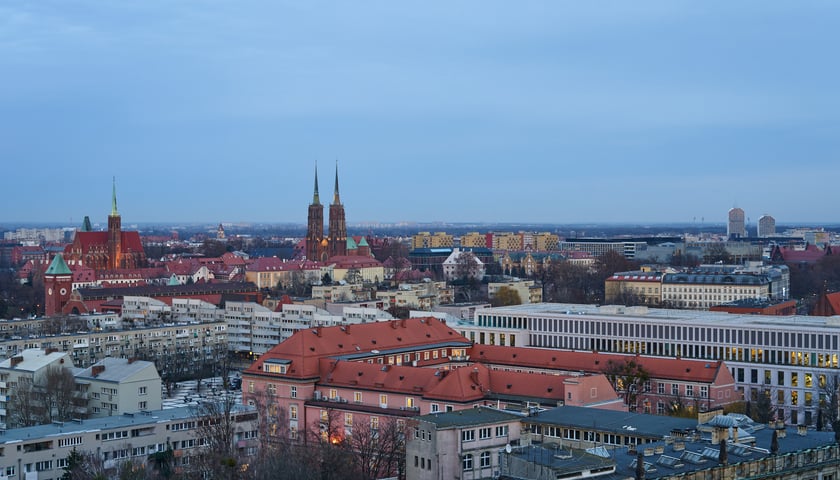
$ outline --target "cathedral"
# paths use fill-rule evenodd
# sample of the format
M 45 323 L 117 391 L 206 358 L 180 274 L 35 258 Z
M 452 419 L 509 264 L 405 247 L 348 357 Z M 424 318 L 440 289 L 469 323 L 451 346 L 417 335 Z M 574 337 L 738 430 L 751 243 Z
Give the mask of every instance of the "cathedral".
M 83 230 L 76 232 L 73 242 L 65 248 L 64 256 L 70 266 L 86 266 L 97 271 L 141 268 L 146 266 L 146 259 L 139 233 L 135 231 L 121 231 L 121 217 L 117 209 L 116 187 L 114 182 L 112 193 L 112 209 L 108 219 L 108 227 L 106 232 L 98 232 L 90 231 L 88 222 Z
M 306 241 L 306 259 L 316 261 L 325 262 L 332 257 L 347 255 L 347 234 L 344 207 L 341 203 L 339 193 L 338 168 L 336 164 L 334 196 L 329 208 L 329 219 L 327 236 L 324 235 L 324 207 L 320 202 L 318 184 L 317 168 L 316 167 L 313 201 L 309 206 L 308 215 Z

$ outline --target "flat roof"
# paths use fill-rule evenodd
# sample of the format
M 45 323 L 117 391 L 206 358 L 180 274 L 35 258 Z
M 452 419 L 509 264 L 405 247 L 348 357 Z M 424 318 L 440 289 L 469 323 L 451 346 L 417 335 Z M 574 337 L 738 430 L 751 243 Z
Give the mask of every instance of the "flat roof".
M 661 322 L 665 321 L 675 324 L 685 323 L 694 326 L 701 324 L 733 327 L 750 325 L 763 326 L 771 326 L 775 328 L 797 330 L 804 326 L 836 329 L 840 330 L 840 316 L 825 317 L 797 315 L 786 316 L 739 314 L 721 312 L 640 307 L 629 307 L 608 305 L 604 306 L 581 304 L 538 303 L 501 307 L 487 308 L 477 311 L 475 315 L 500 314 L 538 316 L 550 317 L 555 316 L 576 316 L 606 319 L 630 319 L 641 322 Z

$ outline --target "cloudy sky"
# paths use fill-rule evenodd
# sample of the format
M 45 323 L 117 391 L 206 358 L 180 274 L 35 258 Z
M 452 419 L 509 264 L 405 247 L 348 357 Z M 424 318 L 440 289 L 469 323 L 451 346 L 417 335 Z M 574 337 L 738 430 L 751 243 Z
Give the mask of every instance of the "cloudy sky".
M 581 222 L 724 222 L 728 208 L 741 206 L 753 223 L 766 212 L 781 222 L 836 222 L 840 173 L 840 28 L 840 3 L 833 1 L 539 1 L 305 2 L 8 0 L 0 4 L 0 146 L 4 198 L 0 221 L 103 221 L 110 210 L 111 179 L 115 176 L 123 222 L 190 221 L 305 222 L 317 162 L 323 199 L 329 200 L 336 160 L 348 222 L 447 221 L 576 223 Z

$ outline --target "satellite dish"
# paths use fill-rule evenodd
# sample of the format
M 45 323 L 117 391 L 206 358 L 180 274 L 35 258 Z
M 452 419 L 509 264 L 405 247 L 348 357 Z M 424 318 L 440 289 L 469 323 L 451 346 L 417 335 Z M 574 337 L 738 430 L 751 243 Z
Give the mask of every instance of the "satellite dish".
M 505 452 L 509 454 L 511 453 L 512 449 L 511 445 L 508 442 L 505 446 Z

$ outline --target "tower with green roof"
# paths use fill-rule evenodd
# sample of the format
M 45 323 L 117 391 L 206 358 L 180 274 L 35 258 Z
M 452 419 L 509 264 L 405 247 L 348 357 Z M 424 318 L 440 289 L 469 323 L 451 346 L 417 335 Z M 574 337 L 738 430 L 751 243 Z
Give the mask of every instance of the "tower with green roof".
M 65 261 L 62 254 L 60 253 L 55 256 L 45 272 L 44 282 L 45 288 L 45 315 L 49 316 L 61 313 L 63 307 L 69 300 L 72 287 L 73 273 Z

